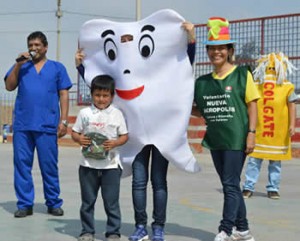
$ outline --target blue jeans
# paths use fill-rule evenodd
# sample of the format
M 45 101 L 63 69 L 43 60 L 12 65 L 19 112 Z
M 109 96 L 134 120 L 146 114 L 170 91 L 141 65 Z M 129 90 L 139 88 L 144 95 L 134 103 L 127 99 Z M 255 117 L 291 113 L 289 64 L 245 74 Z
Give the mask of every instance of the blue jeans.
M 240 178 L 243 167 L 245 160 L 246 154 L 242 151 L 218 151 L 212 150 L 211 153 L 213 159 L 214 165 L 219 176 L 223 187 L 224 198 L 223 211 L 223 217 L 220 223 L 219 232 L 223 231 L 230 235 L 231 235 L 233 226 L 236 226 L 237 230 L 241 231 L 245 231 L 249 229 L 248 225 L 248 221 L 246 217 L 247 213 L 245 204 L 240 187 Z
M 122 171 L 120 168 L 110 169 L 96 169 L 80 166 L 79 169 L 79 176 L 81 192 L 81 198 L 82 202 L 80 210 L 80 215 L 82 227 L 82 231 L 81 235 L 88 233 L 93 234 L 95 233 L 94 220 L 94 215 L 95 205 L 97 198 L 99 189 L 101 188 L 101 193 L 103 201 L 104 209 L 107 216 L 106 231 L 105 235 L 107 237 L 112 234 L 120 235 L 121 219 L 121 215 L 119 203 L 120 182 Z
M 151 226 L 157 226 L 164 227 L 166 220 L 166 211 L 168 194 L 167 187 L 167 174 L 168 166 L 169 162 L 165 159 L 156 147 L 152 145 L 146 145 L 142 150 L 136 157 L 132 165 L 132 175 L 133 173 L 132 182 L 132 194 L 134 210 L 135 220 L 136 225 L 147 225 L 147 214 L 146 210 L 147 190 L 147 186 L 149 175 L 149 171 L 148 171 L 150 155 L 152 152 L 151 161 L 151 180 L 153 192 L 153 217 L 154 221 Z
M 263 160 L 263 159 L 256 158 L 252 157 L 249 157 L 246 169 L 245 174 L 246 179 L 244 184 L 243 187 L 244 190 L 248 190 L 253 192 L 255 189 L 255 184 L 257 183 L 259 176 Z M 266 187 L 267 191 L 274 191 L 278 192 L 281 179 L 281 161 L 274 161 L 270 160 L 268 166 L 268 183 Z

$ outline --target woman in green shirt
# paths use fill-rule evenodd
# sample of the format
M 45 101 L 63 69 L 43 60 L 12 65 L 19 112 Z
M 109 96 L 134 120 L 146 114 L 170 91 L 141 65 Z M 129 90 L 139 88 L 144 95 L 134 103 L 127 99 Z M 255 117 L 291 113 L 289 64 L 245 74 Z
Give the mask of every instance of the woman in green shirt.
M 248 68 L 233 65 L 232 60 L 234 53 L 234 41 L 230 39 L 229 30 L 229 24 L 227 20 L 222 18 L 210 18 L 208 21 L 208 40 L 204 42 L 206 46 L 208 56 L 214 68 L 213 72 L 199 77 L 196 81 L 195 86 L 195 99 L 196 108 L 193 108 L 193 114 L 204 117 L 207 125 L 207 130 L 202 145 L 210 150 L 214 165 L 222 183 L 224 196 L 223 215 L 219 228 L 219 233 L 215 236 L 215 241 L 236 240 L 254 240 L 249 230 L 245 204 L 240 187 L 240 178 L 245 160 L 247 154 L 253 151 L 255 143 L 255 130 L 257 115 L 256 99 L 260 98 L 254 85 L 252 76 Z

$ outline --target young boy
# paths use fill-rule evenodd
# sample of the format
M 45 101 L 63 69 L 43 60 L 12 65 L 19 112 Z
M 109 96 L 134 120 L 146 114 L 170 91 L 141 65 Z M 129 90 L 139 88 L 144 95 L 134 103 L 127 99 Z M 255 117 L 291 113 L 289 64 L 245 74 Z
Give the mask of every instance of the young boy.
M 117 147 L 125 144 L 128 139 L 128 133 L 126 124 L 122 112 L 116 108 L 111 104 L 113 99 L 115 87 L 113 79 L 107 75 L 95 76 L 91 84 L 92 105 L 81 110 L 72 129 L 72 136 L 73 140 L 81 145 L 82 149 L 82 159 L 80 160 L 79 175 L 82 202 L 80 211 L 80 215 L 82 226 L 82 232 L 77 241 L 93 241 L 95 232 L 94 223 L 94 208 L 100 186 L 107 219 L 106 231 L 105 235 L 108 241 L 115 241 L 120 240 L 120 236 L 121 216 L 119 204 L 120 178 L 121 178 L 122 168 Z

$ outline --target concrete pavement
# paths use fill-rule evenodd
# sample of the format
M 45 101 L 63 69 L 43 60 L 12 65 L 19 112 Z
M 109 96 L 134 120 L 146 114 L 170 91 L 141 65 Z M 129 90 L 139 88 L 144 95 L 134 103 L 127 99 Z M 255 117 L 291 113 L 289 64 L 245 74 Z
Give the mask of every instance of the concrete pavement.
M 10 143 L 0 144 L 1 163 L 0 168 L 0 222 L 1 240 L 22 241 L 75 241 L 81 230 L 79 217 L 80 199 L 78 176 L 78 165 L 79 149 L 75 147 L 60 147 L 60 173 L 61 189 L 65 213 L 64 217 L 55 217 L 48 215 L 44 203 L 41 178 L 39 168 L 36 160 L 33 168 L 36 196 L 33 216 L 20 219 L 13 218 L 13 214 L 16 209 L 15 204 L 16 200 L 13 187 L 13 170 L 12 147 Z M 186 173 L 177 169 L 171 164 L 168 175 L 169 195 L 166 231 L 166 241 L 212 241 L 215 236 L 221 215 L 223 199 L 220 183 L 213 166 L 209 154 L 205 153 L 199 155 L 199 161 L 202 166 L 202 172 L 195 174 Z M 300 176 L 300 163 L 298 158 L 291 161 L 283 162 L 282 169 L 281 199 L 277 201 L 271 200 L 266 197 L 265 187 L 267 180 L 267 162 L 263 166 L 260 180 L 256 187 L 257 191 L 252 198 L 246 201 L 250 226 L 256 241 L 295 241 L 299 240 L 300 228 L 299 222 L 300 218 L 300 190 L 299 186 Z M 131 199 L 131 178 L 124 178 L 122 182 L 121 190 L 122 230 L 122 241 L 125 241 L 134 229 L 133 213 Z M 102 199 L 99 197 L 96 207 L 96 241 L 104 240 L 105 222 L 106 218 L 103 211 Z M 148 206 L 149 224 L 151 221 L 152 193 L 149 186 Z

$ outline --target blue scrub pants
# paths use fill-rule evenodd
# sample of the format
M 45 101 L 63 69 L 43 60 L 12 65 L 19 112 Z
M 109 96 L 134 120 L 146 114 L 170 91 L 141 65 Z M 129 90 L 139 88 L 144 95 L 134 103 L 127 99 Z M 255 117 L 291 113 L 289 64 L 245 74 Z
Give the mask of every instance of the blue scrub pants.
M 34 204 L 34 185 L 31 171 L 32 171 L 34 156 L 34 150 L 37 150 L 38 161 L 42 176 L 43 183 L 44 197 L 46 201 L 45 203 L 47 207 L 56 208 L 60 207 L 64 201 L 59 198 L 60 192 L 58 170 L 58 154 L 57 135 L 42 132 L 30 131 L 15 131 L 13 136 L 14 158 L 14 183 L 16 195 L 18 200 L 17 205 L 18 209 L 25 209 L 32 208 Z

